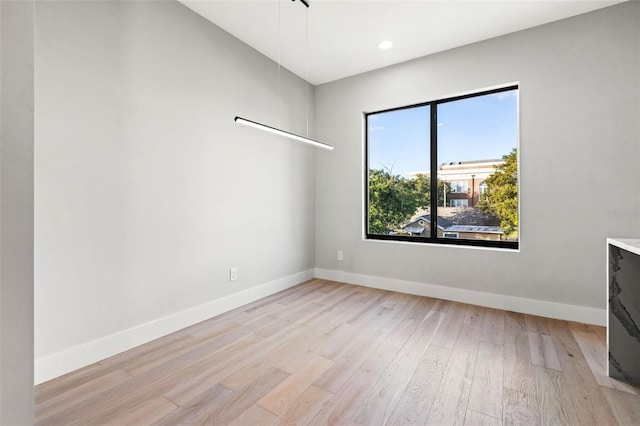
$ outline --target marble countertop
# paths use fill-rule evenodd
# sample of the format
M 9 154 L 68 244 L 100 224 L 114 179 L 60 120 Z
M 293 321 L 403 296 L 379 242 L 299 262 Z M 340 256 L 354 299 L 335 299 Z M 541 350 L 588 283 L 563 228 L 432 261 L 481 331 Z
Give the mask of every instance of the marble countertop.
M 613 245 L 638 255 L 640 255 L 640 239 L 631 239 L 611 238 L 607 238 L 607 244 Z

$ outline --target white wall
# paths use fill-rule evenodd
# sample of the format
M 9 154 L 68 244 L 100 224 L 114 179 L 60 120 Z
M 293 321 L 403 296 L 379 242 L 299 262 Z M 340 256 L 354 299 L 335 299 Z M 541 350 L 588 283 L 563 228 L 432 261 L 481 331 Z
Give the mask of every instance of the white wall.
M 33 423 L 33 263 L 33 186 L 34 116 L 34 58 L 33 19 L 34 3 L 30 1 L 0 1 L 0 188 L 0 425 L 28 425 Z
M 316 158 L 316 264 L 318 275 L 425 294 L 432 294 L 518 310 L 603 323 L 606 297 L 605 258 L 605 237 L 640 236 L 639 160 L 640 156 L 640 3 L 632 2 L 475 44 L 316 87 L 316 137 L 336 144 L 334 155 Z M 511 82 L 520 83 L 521 235 L 520 252 L 513 252 L 363 240 L 363 113 L 427 101 Z M 344 250 L 345 261 L 336 261 L 336 250 Z
M 314 260 L 314 149 L 233 123 L 235 115 L 282 126 L 300 134 L 306 130 L 306 83 L 283 69 L 281 93 L 277 83 L 277 65 L 177 2 L 37 2 L 36 17 L 35 268 L 35 330 L 36 382 L 42 381 L 194 321 L 311 277 Z M 228 282 L 229 267 L 239 267 L 239 281 Z M 259 293 L 242 292 L 267 283 Z

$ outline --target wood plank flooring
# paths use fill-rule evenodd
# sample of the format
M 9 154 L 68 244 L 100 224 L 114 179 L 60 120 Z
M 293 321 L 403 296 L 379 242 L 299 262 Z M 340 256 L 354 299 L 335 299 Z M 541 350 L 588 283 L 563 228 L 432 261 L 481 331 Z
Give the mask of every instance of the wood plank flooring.
M 315 279 L 37 386 L 35 390 L 35 419 L 37 425 L 173 425 L 177 424 L 290 425 L 415 425 L 422 424 L 445 425 L 631 425 L 640 423 L 640 389 L 606 377 L 606 345 L 604 328 Z

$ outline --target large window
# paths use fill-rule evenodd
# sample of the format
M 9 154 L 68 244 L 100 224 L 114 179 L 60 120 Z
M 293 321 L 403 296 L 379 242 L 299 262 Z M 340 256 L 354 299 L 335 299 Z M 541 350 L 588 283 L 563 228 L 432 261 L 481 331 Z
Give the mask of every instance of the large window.
M 415 105 L 366 114 L 366 202 L 365 215 L 366 237 L 370 239 L 394 240 L 510 248 L 517 248 L 519 239 L 518 190 L 518 86 L 510 86 L 502 88 Z

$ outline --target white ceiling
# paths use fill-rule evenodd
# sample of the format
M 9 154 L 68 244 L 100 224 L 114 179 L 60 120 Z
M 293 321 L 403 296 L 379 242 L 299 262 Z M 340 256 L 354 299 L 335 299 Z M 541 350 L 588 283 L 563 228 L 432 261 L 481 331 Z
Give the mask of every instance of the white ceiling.
M 239 39 L 311 83 L 317 85 L 449 49 L 584 13 L 625 1 L 621 0 L 419 0 L 408 1 L 402 0 L 309 0 L 310 8 L 305 8 L 300 1 L 282 0 L 178 0 L 185 5 Z M 378 45 L 382 40 L 391 40 L 395 47 L 386 51 L 379 50 Z

